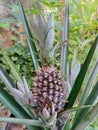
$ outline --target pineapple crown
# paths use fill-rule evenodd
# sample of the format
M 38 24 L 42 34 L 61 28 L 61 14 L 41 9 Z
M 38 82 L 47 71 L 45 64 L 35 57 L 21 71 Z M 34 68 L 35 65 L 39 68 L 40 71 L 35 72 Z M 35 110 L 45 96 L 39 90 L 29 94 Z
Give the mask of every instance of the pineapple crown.
M 34 15 L 30 17 L 30 25 L 34 34 L 35 34 L 39 42 L 39 46 L 40 50 L 41 58 L 44 63 L 48 63 L 51 62 L 52 58 L 53 58 L 54 52 L 56 47 L 54 45 L 53 47 L 54 41 L 54 20 L 52 12 L 49 17 L 47 23 L 43 15 Z

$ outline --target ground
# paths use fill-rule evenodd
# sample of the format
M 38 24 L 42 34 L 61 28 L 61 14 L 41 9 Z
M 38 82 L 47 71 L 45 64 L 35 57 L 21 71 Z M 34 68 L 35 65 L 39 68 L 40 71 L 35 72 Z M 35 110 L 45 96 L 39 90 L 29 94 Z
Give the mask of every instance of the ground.
M 14 124 L 8 123 L 6 127 L 6 130 L 27 130 L 25 126 L 20 125 L 16 124 L 18 125 Z M 10 117 L 11 115 L 11 113 L 8 109 L 4 108 L 0 110 L 0 118 L 2 116 L 6 117 L 4 116 Z M 1 130 L 2 126 L 2 124 L 4 123 L 0 122 L 0 130 Z

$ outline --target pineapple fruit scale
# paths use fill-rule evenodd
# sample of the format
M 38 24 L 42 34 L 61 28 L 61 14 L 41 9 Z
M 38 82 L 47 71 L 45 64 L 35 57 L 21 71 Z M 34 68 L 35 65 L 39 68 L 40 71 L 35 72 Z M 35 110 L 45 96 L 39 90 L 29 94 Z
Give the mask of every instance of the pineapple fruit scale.
M 60 72 L 58 69 L 53 66 L 44 66 L 36 72 L 36 76 L 34 80 L 34 86 L 33 91 L 34 101 L 36 104 L 38 108 L 38 111 L 42 111 L 43 109 L 43 107 L 47 107 L 49 106 L 44 106 L 44 102 L 46 97 L 47 97 L 53 102 L 55 106 L 55 110 L 58 112 L 59 112 L 63 111 L 63 107 L 64 107 L 66 100 L 65 102 L 66 96 L 66 88 L 64 84 L 64 82 L 61 77 Z

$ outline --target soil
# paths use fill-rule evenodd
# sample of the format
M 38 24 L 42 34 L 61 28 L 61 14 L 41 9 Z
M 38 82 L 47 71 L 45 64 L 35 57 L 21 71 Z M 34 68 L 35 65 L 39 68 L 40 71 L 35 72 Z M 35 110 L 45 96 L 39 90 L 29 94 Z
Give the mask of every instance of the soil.
M 16 124 L 9 123 L 6 125 L 6 129 L 4 130 L 27 130 L 27 128 L 25 126 Z M 1 110 L 0 111 L 0 118 L 1 116 L 4 117 L 6 116 L 9 117 L 11 116 L 11 112 L 7 109 L 5 108 Z M 3 122 L 0 122 L 0 129 L 1 129 Z

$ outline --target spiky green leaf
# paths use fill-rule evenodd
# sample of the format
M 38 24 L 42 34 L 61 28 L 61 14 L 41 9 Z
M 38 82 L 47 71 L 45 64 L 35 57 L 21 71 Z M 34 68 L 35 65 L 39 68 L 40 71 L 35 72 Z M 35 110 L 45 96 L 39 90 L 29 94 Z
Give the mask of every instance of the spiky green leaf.
M 13 118 L 4 117 L 0 117 L 0 121 L 5 122 L 17 124 L 22 124 L 36 126 L 43 126 L 43 124 L 42 120 L 37 120 L 27 119 Z
M 90 49 L 88 54 L 83 65 L 82 66 L 80 71 L 76 79 L 71 91 L 67 100 L 69 101 L 69 103 L 65 105 L 65 109 L 68 108 L 72 107 L 79 93 L 81 87 L 84 80 L 85 76 L 86 73 L 91 60 L 97 45 L 98 41 L 98 36 L 97 36 L 91 48 Z
M 13 82 L 9 76 L 4 70 L 0 64 L 0 79 L 4 82 L 7 87 L 9 87 L 10 90 L 15 87 L 14 83 Z
M 93 105 L 98 95 L 98 80 L 94 87 L 87 99 L 84 104 L 85 105 Z M 80 111 L 75 119 L 72 127 L 71 130 L 75 130 L 75 129 L 79 124 L 87 115 L 88 111 L 89 113 L 90 108 L 85 108 L 87 109 L 81 110 Z
M 19 118 L 27 119 L 31 119 L 31 118 L 27 113 L 14 99 L 14 98 L 7 93 L 6 90 L 4 90 L 0 85 L 0 100 L 3 104 L 4 102 L 4 104 L 14 115 L 15 116 Z M 38 130 L 42 128 L 38 127 L 27 125 L 27 128 L 30 130 Z
M 19 4 L 19 5 L 21 13 L 23 23 L 25 31 L 27 37 L 27 41 L 31 55 L 34 66 L 35 70 L 37 70 L 39 66 L 38 59 L 39 61 L 38 53 L 37 55 L 37 50 L 35 44 L 32 39 L 33 39 L 33 37 L 29 27 L 27 19 L 22 5 L 20 1 Z
M 38 15 L 34 15 L 34 16 L 29 17 L 30 24 L 32 31 L 36 36 L 39 42 L 39 45 L 40 49 L 44 48 L 45 47 L 44 43 L 45 41 L 45 36 L 44 32 L 45 30 L 46 24 L 42 22 L 44 21 L 42 16 Z
M 90 123 L 98 116 L 98 101 L 95 106 L 91 109 L 87 115 L 81 122 L 82 123 L 78 123 L 80 124 L 74 129 L 77 130 L 85 130 Z
M 46 35 L 45 40 L 45 46 L 46 50 L 49 50 L 53 48 L 54 38 L 54 21 L 53 14 L 51 13 L 49 18 L 48 21 L 47 26 L 46 24 L 46 28 L 45 32 L 46 30 L 45 35 Z
M 2 66 L 0 64 L 0 78 L 5 84 L 8 89 L 12 94 L 20 105 L 23 106 L 24 105 L 21 101 L 21 99 L 17 96 L 15 97 L 14 93 L 14 89 L 12 88 L 16 88 L 14 83 L 7 73 L 3 70 Z M 31 117 L 34 117 L 31 111 L 32 110 L 29 110 L 26 106 L 22 107 L 27 111 L 25 112 L 28 112 Z
M 94 82 L 95 78 L 98 73 L 98 59 L 97 59 L 94 66 L 92 71 L 89 77 L 85 88 L 82 96 L 80 101 L 79 105 L 83 105 L 87 98 L 89 93 L 90 93 L 92 85 Z

